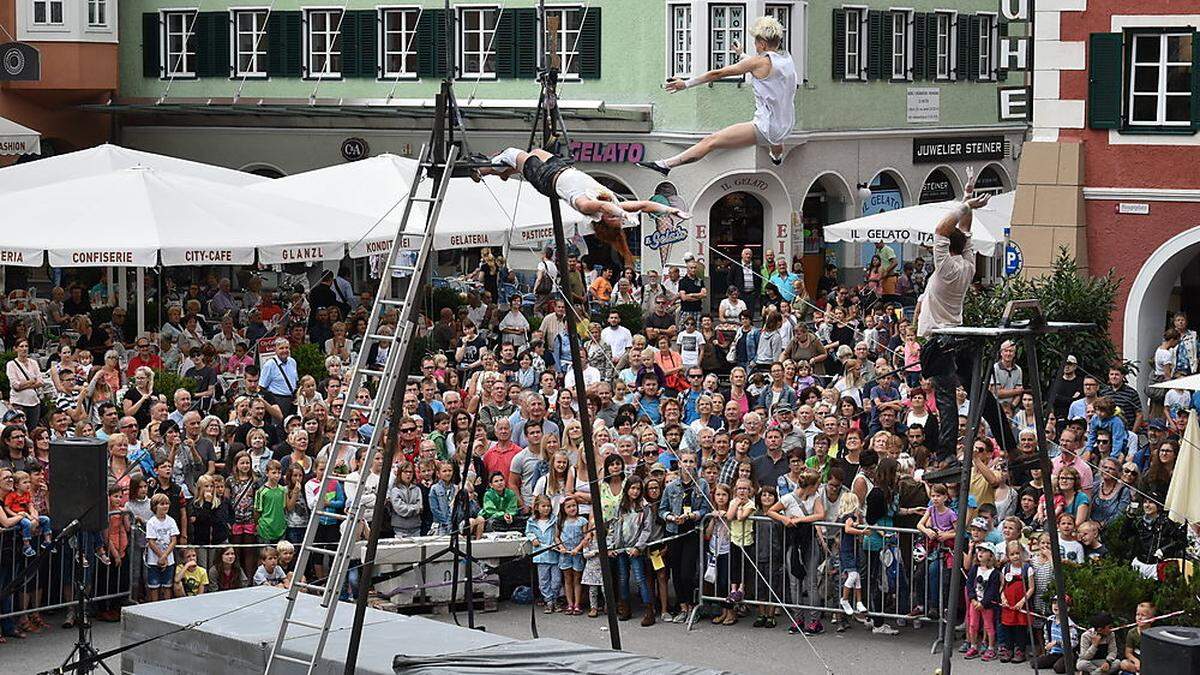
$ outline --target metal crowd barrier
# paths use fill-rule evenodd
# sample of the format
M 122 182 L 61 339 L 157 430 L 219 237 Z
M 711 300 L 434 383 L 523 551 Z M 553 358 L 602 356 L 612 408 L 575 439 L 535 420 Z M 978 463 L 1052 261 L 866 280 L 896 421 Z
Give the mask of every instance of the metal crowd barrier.
M 56 549 L 34 557 L 26 557 L 23 552 L 24 543 L 17 528 L 0 529 L 0 619 L 14 619 L 36 612 L 50 611 L 73 606 L 76 596 L 74 557 L 78 546 L 83 546 L 88 566 L 82 569 L 83 579 L 89 590 L 92 612 L 99 611 L 94 603 L 126 598 L 130 594 L 132 574 L 140 567 L 129 558 L 136 552 L 131 541 L 120 565 L 104 565 L 96 558 L 95 551 L 104 540 L 100 533 L 82 533 L 58 542 Z M 5 592 L 12 585 L 11 593 Z
M 858 574 L 862 601 L 869 611 L 853 615 L 874 619 L 936 623 L 939 629 L 932 650 L 939 649 L 950 577 L 946 549 L 913 555 L 918 545 L 925 546 L 925 537 L 916 529 L 872 526 L 870 530 L 883 536 L 883 548 L 877 552 L 863 549 L 867 535 L 856 535 L 853 559 L 856 564 L 853 570 L 842 568 L 841 539 L 847 535 L 841 523 L 822 521 L 811 525 L 811 537 L 800 534 L 801 527 L 791 529 L 765 516 L 751 516 L 755 545 L 744 549 L 730 543 L 730 553 L 713 559 L 709 539 L 700 538 L 700 579 L 715 566 L 716 582 L 702 581 L 698 605 L 729 603 L 731 583 L 741 582 L 743 605 L 785 607 L 801 625 L 813 619 L 853 621 L 840 605 L 843 586 L 852 570 Z M 702 524 L 705 529 L 716 516 L 709 513 Z M 853 590 L 848 598 L 852 606 L 857 606 Z

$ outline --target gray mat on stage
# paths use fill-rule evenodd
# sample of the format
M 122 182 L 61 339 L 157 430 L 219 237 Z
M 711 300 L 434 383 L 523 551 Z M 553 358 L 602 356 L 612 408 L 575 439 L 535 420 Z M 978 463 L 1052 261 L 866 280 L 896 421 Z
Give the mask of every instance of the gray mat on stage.
M 649 673 L 672 675 L 707 675 L 718 671 L 693 668 L 655 658 L 595 648 L 554 639 L 518 640 L 427 619 L 367 609 L 356 672 L 373 675 L 500 672 L 545 673 Z M 278 589 L 258 587 L 126 607 L 122 616 L 122 645 L 127 645 L 204 621 L 200 624 L 122 653 L 122 672 L 154 675 L 212 673 L 262 673 L 284 612 L 287 596 Z M 339 675 L 343 672 L 354 610 L 352 603 L 339 603 L 321 661 L 312 672 L 324 675 Z M 283 653 L 300 658 L 310 658 L 317 641 L 317 632 L 294 627 Z M 318 625 L 323 622 L 323 611 L 316 597 L 301 594 L 293 618 Z M 299 664 L 280 661 L 277 673 L 304 673 Z
M 122 654 L 122 671 L 130 674 L 262 673 L 285 609 L 286 597 L 279 589 L 258 587 L 126 607 L 122 614 L 122 645 L 168 632 L 197 621 L 217 617 L 199 626 L 138 647 Z M 427 619 L 368 609 L 359 652 L 357 672 L 377 674 L 393 673 L 393 658 L 402 651 L 423 657 L 514 642 L 511 638 L 462 628 Z M 353 603 L 339 603 L 322 657 L 314 673 L 339 675 L 343 672 L 354 610 Z M 294 627 L 283 653 L 309 659 L 316 645 L 316 631 Z M 300 595 L 294 618 L 310 623 L 322 625 L 324 612 L 315 596 Z M 303 667 L 282 661 L 278 673 L 303 673 Z

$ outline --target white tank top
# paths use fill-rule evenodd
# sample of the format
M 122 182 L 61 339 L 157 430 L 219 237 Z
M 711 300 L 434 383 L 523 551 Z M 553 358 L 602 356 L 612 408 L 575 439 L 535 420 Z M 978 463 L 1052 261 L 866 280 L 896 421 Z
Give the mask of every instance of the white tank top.
M 766 78 L 751 77 L 756 106 L 754 123 L 760 135 L 770 144 L 780 144 L 791 132 L 795 122 L 795 97 L 797 85 L 797 78 L 792 57 L 787 53 L 771 51 L 765 54 L 770 58 L 772 66 L 771 71 Z

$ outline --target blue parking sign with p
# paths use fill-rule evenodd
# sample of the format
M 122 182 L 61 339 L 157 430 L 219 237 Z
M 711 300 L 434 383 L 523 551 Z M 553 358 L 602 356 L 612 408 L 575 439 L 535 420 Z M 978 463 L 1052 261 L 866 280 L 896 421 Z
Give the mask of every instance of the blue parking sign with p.
M 1013 276 L 1020 273 L 1023 267 L 1023 255 L 1020 246 L 1014 241 L 1010 241 L 1006 244 L 1005 251 L 1005 257 L 1004 272 L 1006 276 Z

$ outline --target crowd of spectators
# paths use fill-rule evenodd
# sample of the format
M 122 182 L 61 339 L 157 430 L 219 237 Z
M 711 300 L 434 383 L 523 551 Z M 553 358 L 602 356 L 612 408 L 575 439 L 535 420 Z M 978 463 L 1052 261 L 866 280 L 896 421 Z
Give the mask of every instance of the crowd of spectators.
M 307 291 L 277 292 L 253 283 L 235 293 L 226 279 L 168 288 L 164 323 L 151 333 L 134 334 L 122 307 L 101 323 L 85 288 L 55 289 L 35 320 L 11 321 L 3 340 L 16 355 L 7 363 L 0 470 L 3 582 L 46 549 L 56 551 L 49 514 L 49 444 L 59 437 L 94 437 L 107 443 L 111 516 L 109 530 L 84 543 L 92 565 L 129 567 L 133 602 L 261 584 L 287 586 L 294 577 L 324 578 L 321 559 L 297 571 L 294 557 L 319 492 L 335 514 L 366 498 L 365 517 L 355 522 L 322 516 L 316 539 L 333 543 L 344 526 L 364 538 L 376 490 L 387 489 L 388 535 L 445 534 L 452 530 L 525 532 L 537 549 L 538 595 L 545 611 L 596 616 L 610 600 L 626 620 L 640 604 L 642 625 L 686 621 L 699 590 L 725 598 L 712 622 L 731 626 L 747 614 L 745 602 L 758 599 L 754 627 L 776 627 L 781 599 L 822 610 L 787 611 L 789 632 L 817 635 L 832 621 L 840 632 L 862 622 L 878 635 L 897 634 L 895 624 L 935 620 L 948 590 L 954 526 L 965 517 L 970 535 L 963 567 L 966 602 L 964 657 L 1019 662 L 1036 658 L 1055 668 L 1047 527 L 1057 529 L 1063 559 L 1074 565 L 1109 555 L 1104 533 L 1117 517 L 1136 551 L 1135 566 L 1151 576 L 1161 560 L 1184 557 L 1196 534 L 1166 518 L 1163 508 L 1191 399 L 1176 392 L 1143 403 L 1120 364 L 1085 366 L 1068 354 L 1045 393 L 1052 476 L 1039 469 L 1032 391 L 1011 344 L 1002 347 L 991 385 L 1017 444 L 983 422 L 973 448 L 957 448 L 958 459 L 974 463 L 967 512 L 958 514 L 958 485 L 922 480 L 955 456 L 933 448 L 944 424 L 966 432 L 967 393 L 959 387 L 956 410 L 938 410 L 930 381 L 923 379 L 911 308 L 929 276 L 923 259 L 899 266 L 890 248 L 881 246 L 858 284 L 840 283 L 836 267 L 809 284 L 800 262 L 745 252 L 710 275 L 694 257 L 666 271 L 589 270 L 573 255 L 563 284 L 548 250 L 526 295 L 500 257 L 484 256 L 462 306 L 442 308 L 419 326 L 430 352 L 414 358 L 414 379 L 404 392 L 393 476 L 361 463 L 361 443 L 372 431 L 361 413 L 350 410 L 339 440 L 337 421 L 348 404 L 370 405 L 372 388 L 347 391 L 351 368 L 364 348 L 368 368 L 387 362 L 387 346 L 364 339 L 372 294 L 329 272 Z M 1198 371 L 1196 336 L 1182 317 L 1167 334 L 1154 362 L 1157 380 Z M 1085 635 L 1084 659 L 1137 673 L 1137 638 L 1121 636 L 1123 649 L 1089 646 L 1106 629 L 1100 616 Z M 602 595 L 591 492 L 599 491 L 620 592 L 615 599 Z M 924 565 L 913 588 L 889 582 L 880 551 L 900 541 L 904 565 Z M 577 399 L 567 330 L 581 334 L 586 398 Z M 0 625 L 10 638 L 46 625 L 37 612 L 26 611 Z M 312 344 L 324 356 L 324 374 L 302 373 L 292 351 Z M 597 475 L 589 473 L 579 406 L 590 414 Z M 0 614 L 37 607 L 27 593 L 3 598 Z M 165 393 L 155 382 L 169 374 L 190 377 L 192 385 Z M 393 334 L 398 316 L 385 312 L 379 333 Z M 901 608 L 908 619 L 884 621 L 884 607 Z M 1056 497 L 1047 505 L 1041 489 L 1048 480 Z M 889 536 L 892 526 L 924 535 Z M 339 480 L 320 480 L 330 462 Z

